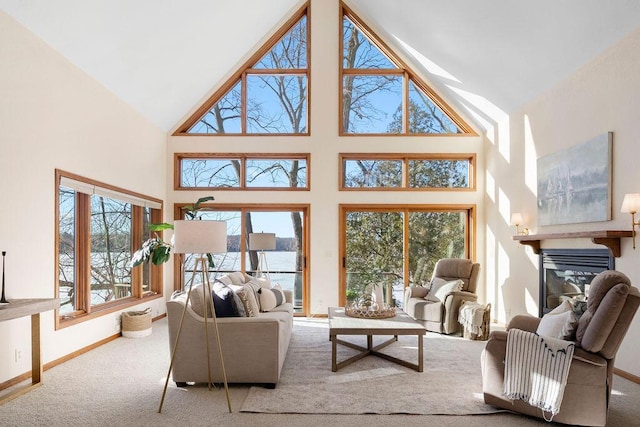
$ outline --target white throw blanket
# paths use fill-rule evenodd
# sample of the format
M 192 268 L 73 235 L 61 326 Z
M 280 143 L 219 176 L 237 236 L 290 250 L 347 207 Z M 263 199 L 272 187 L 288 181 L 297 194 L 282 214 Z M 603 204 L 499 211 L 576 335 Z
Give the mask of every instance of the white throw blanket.
M 505 362 L 504 394 L 507 398 L 524 400 L 531 405 L 551 413 L 551 419 L 559 412 L 575 346 L 573 342 L 538 335 L 534 333 L 511 328 L 508 332 Z
M 466 301 L 461 307 L 459 313 L 458 321 L 467 331 L 478 335 L 482 334 L 483 319 L 485 313 L 486 307 L 476 302 L 470 302 Z

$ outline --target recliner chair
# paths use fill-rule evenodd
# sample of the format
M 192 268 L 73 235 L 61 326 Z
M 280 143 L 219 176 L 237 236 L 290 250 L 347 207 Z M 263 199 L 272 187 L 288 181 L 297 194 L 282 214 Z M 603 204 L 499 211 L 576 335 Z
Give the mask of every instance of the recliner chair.
M 598 274 L 591 283 L 587 304 L 587 309 L 578 322 L 575 341 L 576 345 L 559 413 L 552 418 L 554 422 L 578 425 L 606 426 L 608 405 L 611 394 L 615 355 L 640 304 L 640 293 L 637 288 L 631 286 L 629 278 L 620 272 L 610 270 Z M 482 370 L 484 399 L 485 403 L 512 411 L 543 418 L 542 410 L 522 400 L 511 400 L 503 396 L 507 331 L 493 331 L 482 354 Z M 531 332 L 536 332 L 541 319 L 533 316 L 517 315 L 508 323 L 507 330 L 514 328 Z
M 447 334 L 457 333 L 462 329 L 458 321 L 458 315 L 460 307 L 464 301 L 477 301 L 476 289 L 481 265 L 468 259 L 450 259 L 440 259 L 435 265 L 430 284 L 437 279 L 448 281 L 459 279 L 463 282 L 462 290 L 448 293 L 439 301 L 428 299 L 429 288 L 420 286 L 410 286 L 405 289 L 403 310 L 410 316 L 421 323 L 430 331 Z

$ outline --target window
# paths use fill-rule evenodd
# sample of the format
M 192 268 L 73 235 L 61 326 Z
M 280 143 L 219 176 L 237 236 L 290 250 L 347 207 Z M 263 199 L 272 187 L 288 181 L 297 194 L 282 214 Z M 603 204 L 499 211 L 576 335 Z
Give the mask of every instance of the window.
M 407 135 L 451 135 L 460 134 L 475 135 L 474 131 L 431 89 L 414 75 L 402 61 L 394 55 L 356 15 L 342 4 L 341 45 L 342 58 L 341 65 L 341 78 L 340 127 L 342 135 L 370 134 Z
M 380 284 L 388 287 L 388 292 L 392 294 L 397 304 L 401 305 L 404 288 L 412 284 L 424 285 L 429 281 L 436 262 L 442 258 L 470 258 L 474 256 L 473 239 L 475 224 L 475 205 L 426 206 L 360 205 L 341 205 L 340 210 L 341 221 L 340 225 L 342 265 L 340 287 L 340 305 L 345 304 L 348 290 L 358 294 L 366 286 L 372 284 Z
M 185 135 L 207 134 L 212 135 L 309 135 L 308 105 L 309 69 L 309 29 L 307 13 L 308 6 L 305 5 L 246 63 L 199 109 L 179 128 L 176 134 Z
M 475 154 L 366 154 L 350 153 L 340 155 L 340 176 L 341 190 L 475 190 Z
M 265 252 L 266 265 L 261 265 L 261 271 L 269 274 L 272 283 L 279 283 L 283 289 L 294 291 L 294 312 L 304 314 L 308 312 L 307 266 L 308 218 L 309 207 L 305 205 L 263 205 L 250 207 L 212 203 L 199 212 L 198 217 L 204 220 L 212 220 L 225 221 L 227 225 L 227 252 L 222 254 L 212 254 L 216 268 L 209 273 L 217 276 L 240 270 L 255 277 L 258 267 L 259 256 L 257 251 L 248 249 L 249 233 L 276 233 L 276 250 Z M 176 257 L 175 279 L 176 289 L 180 289 L 180 284 L 197 283 L 202 281 L 201 275 L 197 274 L 194 277 L 196 254 L 186 254 Z M 184 217 L 179 204 L 176 208 L 179 217 Z M 180 260 L 184 260 L 184 269 L 180 269 Z M 217 277 L 210 277 L 212 281 Z
M 129 265 L 133 253 L 149 235 L 147 224 L 161 221 L 161 205 L 160 201 L 61 171 L 56 170 L 56 181 L 58 186 L 57 199 L 57 263 L 56 294 L 61 300 L 59 324 L 72 324 L 79 320 L 93 317 L 98 314 L 110 312 L 139 303 L 140 298 L 162 295 L 161 268 L 147 265 L 133 269 Z
M 308 172 L 310 160 L 310 154 L 280 154 L 276 155 L 262 154 L 218 154 L 176 153 L 176 178 L 175 189 L 220 189 L 261 190 L 265 189 L 274 190 L 309 190 Z

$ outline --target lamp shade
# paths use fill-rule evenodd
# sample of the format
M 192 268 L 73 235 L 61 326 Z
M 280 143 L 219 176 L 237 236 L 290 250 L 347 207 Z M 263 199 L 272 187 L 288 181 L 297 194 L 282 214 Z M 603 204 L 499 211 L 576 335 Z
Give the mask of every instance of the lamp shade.
M 523 218 L 521 213 L 512 213 L 511 216 L 511 225 L 519 225 L 523 224 Z
M 640 193 L 628 193 L 630 194 L 625 194 L 622 205 L 621 210 L 622 213 L 635 213 L 640 211 Z
M 181 253 L 201 254 L 206 253 L 223 253 L 227 252 L 227 227 L 225 221 L 197 220 L 178 220 L 174 222 L 174 253 Z
M 276 246 L 276 238 L 275 233 L 249 233 L 249 250 L 274 250 Z

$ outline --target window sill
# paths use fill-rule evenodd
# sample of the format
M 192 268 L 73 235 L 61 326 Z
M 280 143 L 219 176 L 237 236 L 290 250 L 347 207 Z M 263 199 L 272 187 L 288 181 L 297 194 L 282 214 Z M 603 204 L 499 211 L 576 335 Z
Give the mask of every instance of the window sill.
M 131 297 L 116 301 L 98 308 L 94 308 L 91 313 L 84 313 L 68 316 L 58 316 L 56 319 L 56 330 L 62 329 L 109 314 L 137 305 L 163 297 L 162 294 L 154 293 L 150 293 L 140 298 Z

